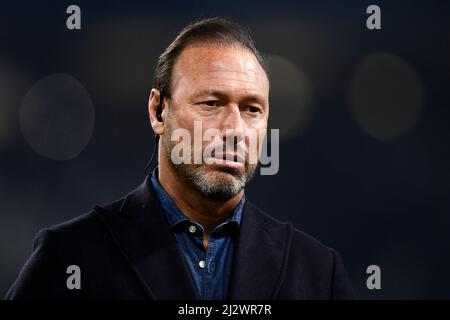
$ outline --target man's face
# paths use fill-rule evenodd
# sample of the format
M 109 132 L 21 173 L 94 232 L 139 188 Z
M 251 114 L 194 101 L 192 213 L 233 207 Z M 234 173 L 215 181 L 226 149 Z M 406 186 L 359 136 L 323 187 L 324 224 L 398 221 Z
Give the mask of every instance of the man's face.
M 165 123 L 165 129 L 162 138 L 162 156 L 166 157 L 180 176 L 186 180 L 193 188 L 208 198 L 218 201 L 225 201 L 232 198 L 241 191 L 254 174 L 257 165 L 248 162 L 249 142 L 247 134 L 249 130 L 258 131 L 267 128 L 269 109 L 268 99 L 269 91 L 269 83 L 265 72 L 251 51 L 232 46 L 217 46 L 209 44 L 201 44 L 194 46 L 189 46 L 182 51 L 174 66 L 172 76 L 171 97 Z M 183 128 L 189 131 L 193 140 L 203 138 L 194 134 L 194 123 L 201 124 L 203 133 L 209 129 L 218 129 L 221 134 L 212 141 L 202 141 L 202 150 L 219 142 L 223 144 L 222 154 L 213 153 L 215 159 L 221 159 L 207 165 L 203 159 L 201 164 L 194 164 L 193 151 L 191 164 L 182 164 L 176 165 L 170 160 L 172 149 L 179 141 L 171 141 L 172 132 L 178 128 Z M 226 139 L 231 131 L 236 138 L 230 151 L 226 147 Z M 236 158 L 233 160 L 224 160 L 227 155 Z M 192 141 L 191 150 L 195 147 Z M 258 142 L 258 156 L 260 151 Z

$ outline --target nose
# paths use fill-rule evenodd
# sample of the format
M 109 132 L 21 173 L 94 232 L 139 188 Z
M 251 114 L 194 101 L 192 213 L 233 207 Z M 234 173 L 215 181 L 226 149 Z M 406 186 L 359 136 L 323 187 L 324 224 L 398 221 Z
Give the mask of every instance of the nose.
M 233 136 L 238 140 L 234 143 L 240 143 L 244 138 L 244 125 L 243 120 L 241 116 L 240 110 L 238 106 L 230 106 L 227 111 L 223 123 L 222 135 L 225 140 L 229 136 Z

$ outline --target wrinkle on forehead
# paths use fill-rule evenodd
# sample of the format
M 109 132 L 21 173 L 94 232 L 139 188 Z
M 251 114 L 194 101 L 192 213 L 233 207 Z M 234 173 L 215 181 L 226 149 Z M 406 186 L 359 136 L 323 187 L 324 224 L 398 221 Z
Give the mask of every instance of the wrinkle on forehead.
M 175 87 L 181 79 L 186 78 L 189 82 L 202 81 L 221 81 L 237 81 L 255 85 L 263 89 L 265 82 L 268 82 L 267 76 L 255 56 L 251 52 L 244 48 L 240 48 L 233 46 L 200 45 L 187 47 L 178 58 L 173 70 L 172 86 Z M 230 50 L 235 51 L 240 53 L 230 55 Z

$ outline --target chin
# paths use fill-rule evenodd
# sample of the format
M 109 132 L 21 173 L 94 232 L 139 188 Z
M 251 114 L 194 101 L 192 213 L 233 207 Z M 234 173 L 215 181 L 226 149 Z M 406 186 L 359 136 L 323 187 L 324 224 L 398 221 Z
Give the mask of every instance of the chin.
M 223 179 L 229 182 L 233 182 L 233 183 L 240 179 L 245 173 L 245 167 L 241 168 L 243 169 L 233 167 L 225 166 L 217 164 L 213 164 L 211 165 L 207 165 L 206 172 L 207 175 L 214 179 Z

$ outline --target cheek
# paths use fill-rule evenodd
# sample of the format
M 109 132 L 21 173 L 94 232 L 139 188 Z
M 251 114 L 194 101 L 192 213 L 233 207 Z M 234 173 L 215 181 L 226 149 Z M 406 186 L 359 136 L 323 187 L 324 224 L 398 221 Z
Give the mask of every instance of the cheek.
M 252 119 L 246 122 L 246 130 L 250 131 L 254 131 L 258 132 L 262 130 L 266 130 L 267 128 L 268 123 L 267 118 L 263 117 L 265 118 L 256 119 Z
M 194 123 L 195 118 L 192 117 L 190 112 L 186 109 L 188 108 L 183 108 L 183 110 L 178 111 L 178 110 L 173 112 L 170 118 L 171 118 L 171 125 L 172 129 L 178 129 L 176 128 L 188 130 L 191 134 L 193 133 Z
M 248 146 L 251 139 L 258 147 L 258 149 L 264 138 L 268 133 L 269 135 L 269 129 L 267 129 L 267 121 L 265 118 L 264 120 L 256 121 L 251 123 L 247 125 L 245 135 L 245 139 L 247 146 Z

